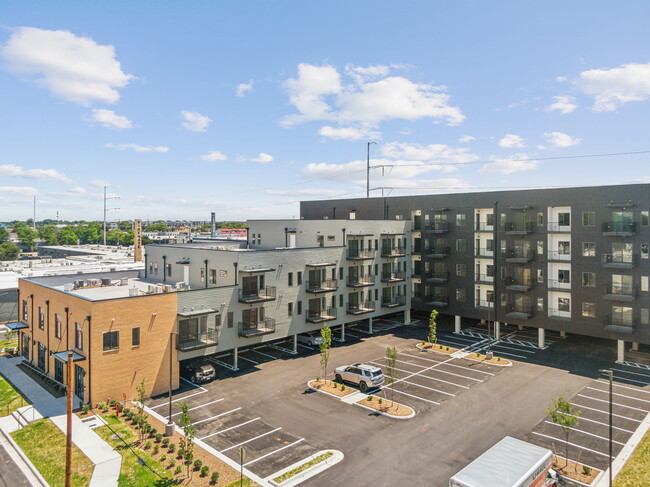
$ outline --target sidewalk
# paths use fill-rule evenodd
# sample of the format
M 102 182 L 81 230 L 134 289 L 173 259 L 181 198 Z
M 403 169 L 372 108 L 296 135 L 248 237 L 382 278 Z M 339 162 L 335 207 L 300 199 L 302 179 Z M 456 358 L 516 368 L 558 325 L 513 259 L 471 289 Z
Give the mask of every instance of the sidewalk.
M 77 416 L 73 414 L 73 430 L 72 441 L 89 459 L 95 466 L 89 487 L 116 487 L 120 472 L 122 456 L 115 451 L 90 428 L 81 421 Z M 56 426 L 65 434 L 67 425 L 66 416 L 66 397 L 55 398 L 16 366 L 22 362 L 22 357 L 12 358 L 13 359 L 0 358 L 0 372 L 18 388 L 29 400 L 37 411 L 44 417 L 49 417 Z

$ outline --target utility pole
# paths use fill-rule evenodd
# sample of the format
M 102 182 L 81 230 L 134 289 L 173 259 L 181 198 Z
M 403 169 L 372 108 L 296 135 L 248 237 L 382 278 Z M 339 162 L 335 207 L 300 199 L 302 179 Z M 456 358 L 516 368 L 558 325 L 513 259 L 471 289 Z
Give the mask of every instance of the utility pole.
M 107 211 L 113 210 L 117 210 L 120 208 L 107 208 L 107 199 L 119 199 L 119 196 L 113 196 L 107 197 L 107 186 L 104 186 L 103 205 L 103 245 L 106 245 L 107 227 Z
M 367 198 L 369 198 L 370 184 L 369 185 L 370 172 L 369 153 L 371 144 L 377 144 L 377 142 L 367 142 Z
M 65 463 L 65 487 L 71 487 L 72 445 L 72 420 L 73 398 L 72 386 L 73 364 L 73 351 L 68 351 L 66 367 L 67 365 L 67 423 L 66 440 Z
M 613 451 L 613 372 L 611 369 L 605 370 L 600 369 L 600 372 L 608 374 L 609 380 L 609 453 L 608 458 L 609 464 L 609 468 L 608 472 L 609 476 L 609 486 L 612 487 L 613 477 L 612 467 Z
M 33 199 L 33 229 L 35 232 L 36 228 L 36 196 L 34 196 Z

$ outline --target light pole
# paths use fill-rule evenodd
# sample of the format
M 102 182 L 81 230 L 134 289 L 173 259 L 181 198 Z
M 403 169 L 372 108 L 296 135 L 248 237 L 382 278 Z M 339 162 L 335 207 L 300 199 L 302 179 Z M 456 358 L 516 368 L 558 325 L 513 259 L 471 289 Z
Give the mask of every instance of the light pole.
M 375 144 L 377 144 L 377 142 L 367 142 L 367 198 L 369 198 L 370 184 L 369 185 L 370 170 L 369 157 L 370 145 Z
M 613 372 L 611 369 L 605 370 L 601 369 L 600 372 L 608 374 L 609 380 L 609 449 L 608 453 L 609 465 L 609 486 L 612 487 L 613 477 L 612 467 L 613 447 Z
M 169 393 L 168 418 L 168 422 L 165 426 L 165 436 L 170 437 L 174 435 L 175 429 L 175 425 L 172 419 L 172 399 L 173 377 L 173 341 L 174 335 L 178 335 L 176 331 L 172 331 L 170 332 L 169 371 Z

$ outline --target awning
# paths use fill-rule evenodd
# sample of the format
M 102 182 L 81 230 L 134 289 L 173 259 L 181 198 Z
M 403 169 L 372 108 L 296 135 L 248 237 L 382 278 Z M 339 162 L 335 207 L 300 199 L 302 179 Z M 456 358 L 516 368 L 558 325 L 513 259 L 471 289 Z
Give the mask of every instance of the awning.
M 338 264 L 335 262 L 320 262 L 316 263 L 307 263 L 306 266 L 309 267 L 320 267 L 335 266 Z
M 403 235 L 406 233 L 403 231 L 384 231 L 380 232 L 381 235 L 385 235 L 394 236 L 399 235 Z
M 10 330 L 15 331 L 29 328 L 29 325 L 26 324 L 19 321 L 15 322 L 11 322 L 5 324 Z
M 259 267 L 257 268 L 244 268 L 240 269 L 239 268 L 240 272 L 247 273 L 259 273 L 272 272 L 276 270 L 275 268 L 265 267 Z
M 218 311 L 214 309 L 210 308 L 201 308 L 199 309 L 195 309 L 179 311 L 176 313 L 180 316 L 185 317 L 190 317 L 202 315 L 209 314 L 217 313 Z
M 375 234 L 373 233 L 348 233 L 347 236 L 350 237 L 359 237 L 372 236 Z
M 53 353 L 52 355 L 57 359 L 65 363 L 67 363 L 68 359 L 68 355 L 69 351 L 63 351 L 61 352 Z M 86 357 L 74 351 L 70 351 L 72 352 L 72 361 L 75 362 L 82 361 L 86 359 Z
M 187 258 L 183 258 L 176 262 L 176 264 L 185 265 L 191 264 L 190 263 L 190 259 L 186 257 Z

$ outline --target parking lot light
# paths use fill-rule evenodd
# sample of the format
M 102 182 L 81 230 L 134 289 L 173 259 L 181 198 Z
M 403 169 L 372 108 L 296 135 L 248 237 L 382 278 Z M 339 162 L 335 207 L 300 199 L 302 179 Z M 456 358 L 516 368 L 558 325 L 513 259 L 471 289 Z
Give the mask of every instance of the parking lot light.
M 169 393 L 168 421 L 165 427 L 165 436 L 170 437 L 174 435 L 175 429 L 175 424 L 172 420 L 172 399 L 173 377 L 173 341 L 174 335 L 178 335 L 176 331 L 170 331 L 169 371 Z
M 598 370 L 602 373 L 607 373 L 609 377 L 609 449 L 608 453 L 609 469 L 609 486 L 612 487 L 613 476 L 612 467 L 613 443 L 613 371 L 610 369 L 605 370 L 603 369 Z

